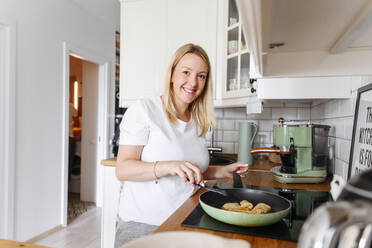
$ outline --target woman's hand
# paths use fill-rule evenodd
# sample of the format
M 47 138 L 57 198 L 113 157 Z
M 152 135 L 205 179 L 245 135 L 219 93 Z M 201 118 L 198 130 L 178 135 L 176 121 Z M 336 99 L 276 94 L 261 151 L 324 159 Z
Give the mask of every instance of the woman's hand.
M 207 170 L 204 174 L 205 178 L 208 179 L 214 179 L 229 178 L 233 178 L 233 174 L 236 173 L 240 175 L 241 177 L 245 177 L 246 173 L 248 170 L 248 164 L 246 164 L 242 162 L 238 162 L 223 166 L 209 166 Z
M 246 173 L 248 170 L 248 164 L 246 164 L 242 162 L 238 162 L 224 166 L 220 166 L 222 167 L 221 169 L 222 177 L 225 178 L 232 178 L 234 173 L 236 173 L 240 175 L 241 177 L 245 177 Z
M 167 174 L 174 176 L 178 176 L 185 182 L 189 181 L 192 184 L 197 183 L 199 184 L 203 182 L 203 177 L 202 173 L 200 169 L 195 163 L 187 161 L 168 161 L 166 162 L 160 162 L 162 163 L 166 163 L 163 168 L 160 166 L 156 169 L 166 169 L 167 171 L 166 175 Z

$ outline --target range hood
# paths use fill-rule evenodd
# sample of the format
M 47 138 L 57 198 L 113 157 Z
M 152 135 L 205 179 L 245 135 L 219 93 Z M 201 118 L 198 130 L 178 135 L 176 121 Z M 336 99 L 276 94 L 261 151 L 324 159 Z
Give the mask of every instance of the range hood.
M 342 77 L 329 77 L 306 77 L 284 78 L 262 78 L 257 79 L 257 97 L 260 99 L 273 99 L 271 100 L 280 99 L 343 99 L 351 97 L 352 85 L 352 76 Z

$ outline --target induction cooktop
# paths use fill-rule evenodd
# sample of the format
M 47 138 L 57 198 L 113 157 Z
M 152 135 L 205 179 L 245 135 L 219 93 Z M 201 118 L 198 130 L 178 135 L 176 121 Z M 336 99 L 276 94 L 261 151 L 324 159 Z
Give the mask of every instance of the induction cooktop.
M 244 185 L 243 187 L 245 188 L 261 190 L 275 193 L 286 198 L 292 202 L 292 207 L 289 215 L 279 222 L 269 226 L 259 227 L 244 227 L 227 224 L 219 221 L 206 214 L 199 203 L 187 218 L 183 221 L 182 226 L 213 230 L 218 231 L 235 233 L 251 235 L 290 241 L 297 241 L 303 224 L 308 216 L 320 205 L 328 201 L 333 201 L 330 192 L 302 190 L 287 189 L 258 186 Z M 215 187 L 222 188 L 233 188 L 232 184 L 224 183 L 217 183 Z

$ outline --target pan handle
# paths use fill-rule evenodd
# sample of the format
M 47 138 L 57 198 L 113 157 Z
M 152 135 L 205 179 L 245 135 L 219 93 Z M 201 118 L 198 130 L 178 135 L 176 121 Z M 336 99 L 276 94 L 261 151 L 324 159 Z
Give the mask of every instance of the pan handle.
M 263 147 L 261 148 L 252 148 L 251 150 L 251 154 L 266 153 L 275 153 L 279 154 L 280 153 L 280 149 L 279 148 Z
M 290 154 L 290 152 L 285 152 L 280 150 L 280 148 L 276 147 L 264 147 L 262 148 L 252 148 L 251 150 L 251 154 L 266 153 L 274 153 L 282 155 Z

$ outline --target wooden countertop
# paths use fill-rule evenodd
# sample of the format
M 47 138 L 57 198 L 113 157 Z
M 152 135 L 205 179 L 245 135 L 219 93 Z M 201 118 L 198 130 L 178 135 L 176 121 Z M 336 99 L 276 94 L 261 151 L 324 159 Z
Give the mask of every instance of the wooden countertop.
M 293 248 L 297 246 L 296 242 L 261 237 L 234 233 L 231 233 L 195 228 L 184 227 L 180 225 L 184 220 L 193 210 L 199 203 L 199 195 L 205 191 L 204 189 L 200 189 L 191 197 L 157 229 L 156 228 L 155 233 L 170 231 L 180 231 L 184 230 L 186 231 L 205 232 L 229 238 L 246 240 L 251 244 L 252 248 L 259 247 L 271 247 L 278 248 L 280 247 Z M 330 183 L 331 179 L 329 179 L 325 182 L 320 184 L 283 184 L 274 180 L 273 174 L 269 171 L 272 167 L 281 165 L 276 163 L 273 163 L 266 159 L 261 160 L 255 160 L 253 165 L 248 167 L 251 169 L 242 180 L 243 184 L 283 188 L 312 190 L 325 191 L 330 191 Z M 113 158 L 101 161 L 101 164 L 107 166 L 115 166 L 116 162 L 116 158 Z M 212 185 L 218 181 L 214 180 L 209 180 L 208 185 Z M 219 181 L 232 183 L 231 178 L 226 180 L 217 180 Z M 237 158 L 235 154 L 227 154 L 227 157 Z
M 27 243 L 14 241 L 2 239 L 0 239 L 0 247 L 7 248 L 15 248 L 19 247 L 26 248 L 48 248 L 45 246 L 41 246 Z

